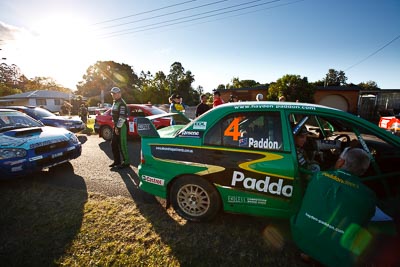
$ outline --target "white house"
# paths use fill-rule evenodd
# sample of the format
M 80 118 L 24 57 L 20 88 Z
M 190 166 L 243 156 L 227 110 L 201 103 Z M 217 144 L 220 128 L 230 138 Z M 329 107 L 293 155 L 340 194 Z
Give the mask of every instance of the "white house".
M 37 91 L 32 91 L 19 94 L 5 96 L 0 98 L 0 107 L 3 106 L 13 105 L 14 106 L 20 105 L 27 106 L 41 106 L 53 112 L 57 112 L 60 111 L 60 108 L 64 101 L 65 100 L 69 101 L 73 98 L 73 94 L 64 93 L 64 92 L 44 90 L 35 90 Z

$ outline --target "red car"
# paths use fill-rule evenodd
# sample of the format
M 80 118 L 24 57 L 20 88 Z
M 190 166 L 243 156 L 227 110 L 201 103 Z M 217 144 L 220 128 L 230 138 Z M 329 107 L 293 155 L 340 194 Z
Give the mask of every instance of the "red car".
M 138 136 L 137 130 L 136 119 L 138 117 L 145 117 L 155 115 L 162 115 L 168 113 L 161 109 L 148 104 L 127 104 L 129 109 L 128 128 L 128 136 L 134 137 Z M 95 132 L 99 134 L 99 136 L 106 140 L 111 140 L 112 136 L 112 130 L 114 126 L 112 119 L 111 112 L 111 108 L 100 115 L 96 115 L 94 127 Z M 172 117 L 163 117 L 161 118 L 154 118 L 152 121 L 155 125 L 157 129 L 160 129 L 167 126 L 171 126 Z M 191 120 L 187 119 L 188 120 L 180 123 L 181 124 L 186 124 Z
M 400 136 L 400 113 L 399 115 L 393 116 L 387 116 L 381 117 L 379 123 L 379 127 L 386 129 L 394 133 L 395 134 Z

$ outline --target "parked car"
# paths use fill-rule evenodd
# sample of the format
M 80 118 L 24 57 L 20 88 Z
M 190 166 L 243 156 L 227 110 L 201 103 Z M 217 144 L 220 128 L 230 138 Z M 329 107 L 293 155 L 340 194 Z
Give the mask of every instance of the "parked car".
M 80 118 L 76 117 L 66 116 L 58 116 L 45 109 L 39 107 L 31 106 L 7 106 L 1 108 L 13 109 L 24 113 L 39 121 L 41 121 L 44 125 L 64 128 L 72 132 L 78 132 L 85 129 L 85 125 Z
M 379 123 L 379 127 L 380 127 L 389 131 L 396 135 L 400 136 L 400 114 L 393 116 L 385 116 L 381 117 Z
M 200 116 L 187 125 L 176 125 L 157 130 L 153 123 L 146 118 L 138 118 L 138 131 L 141 137 L 141 162 L 138 168 L 141 190 L 167 200 L 167 206 L 171 204 L 180 216 L 190 221 L 202 221 L 211 220 L 221 211 L 271 217 L 289 218 L 297 209 L 301 201 L 307 183 L 305 178 L 312 172 L 300 169 L 293 135 L 303 126 L 310 132 L 305 148 L 309 159 L 322 170 L 328 170 L 333 168 L 342 151 L 356 138 L 372 159 L 370 168 L 362 178 L 365 184 L 375 191 L 379 200 L 386 213 L 393 216 L 399 216 L 400 186 L 400 138 L 363 119 L 340 110 L 312 104 L 283 102 L 240 102 L 221 105 Z
M 88 107 L 88 111 L 90 115 L 99 115 L 106 111 L 110 108 L 111 108 L 112 105 L 107 103 L 105 103 L 101 106 L 92 106 Z
M 65 163 L 80 156 L 81 154 L 81 144 L 75 134 L 65 129 L 45 126 L 40 122 L 21 112 L 9 109 L 0 109 L 0 179 L 3 179 L 26 175 L 47 168 L 53 167 L 57 165 Z
M 156 116 L 168 114 L 164 110 L 160 109 L 149 104 L 127 104 L 129 111 L 129 117 L 127 121 L 128 125 L 128 136 L 134 137 L 138 136 L 137 131 L 136 118 L 140 117 L 144 117 L 154 115 L 153 120 L 154 125 L 158 129 L 168 126 L 177 121 L 175 118 L 175 122 L 171 115 L 165 117 L 159 118 Z M 96 115 L 94 127 L 95 132 L 99 134 L 99 137 L 101 137 L 105 140 L 111 140 L 112 136 L 112 130 L 114 126 L 112 119 L 111 112 L 111 108 L 102 114 Z M 190 120 L 182 115 L 178 123 L 187 124 Z

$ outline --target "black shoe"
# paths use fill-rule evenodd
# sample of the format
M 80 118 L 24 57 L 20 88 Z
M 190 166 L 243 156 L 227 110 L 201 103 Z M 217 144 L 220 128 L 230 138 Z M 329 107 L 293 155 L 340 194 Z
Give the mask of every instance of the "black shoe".
M 111 168 L 116 167 L 120 165 L 119 163 L 114 162 L 108 166 Z
M 128 163 L 124 163 L 119 165 L 118 164 L 118 169 L 122 169 L 127 168 L 131 165 Z

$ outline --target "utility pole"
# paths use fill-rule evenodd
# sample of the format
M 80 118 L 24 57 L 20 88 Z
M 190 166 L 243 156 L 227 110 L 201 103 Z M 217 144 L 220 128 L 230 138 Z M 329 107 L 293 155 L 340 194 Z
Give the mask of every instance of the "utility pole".
M 8 58 L 2 57 L 1 60 L 6 60 Z M 0 50 L 2 50 L 1 47 Z

